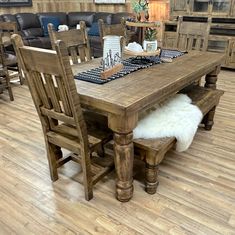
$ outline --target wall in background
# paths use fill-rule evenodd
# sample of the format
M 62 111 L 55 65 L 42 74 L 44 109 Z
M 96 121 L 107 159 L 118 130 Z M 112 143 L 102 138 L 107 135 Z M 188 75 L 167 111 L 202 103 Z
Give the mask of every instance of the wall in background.
M 116 12 L 120 12 L 124 11 L 131 12 L 131 7 L 130 0 L 127 0 L 127 3 L 124 5 L 120 4 L 116 5 L 103 5 L 105 4 L 98 5 L 93 3 L 93 0 L 33 0 L 33 7 L 20 7 L 0 8 L 0 14 L 10 13 L 29 12 L 40 12 L 59 11 L 63 11 L 67 12 L 72 11 L 99 11 Z M 168 19 L 169 13 L 169 0 L 151 0 L 150 7 L 150 14 L 151 20 Z
M 0 8 L 0 13 L 8 13 L 29 12 L 36 12 L 57 11 L 67 11 L 65 12 L 72 11 L 108 11 L 112 12 L 123 11 L 127 11 L 130 4 L 128 3 L 125 5 L 98 5 L 93 3 L 93 0 L 33 0 L 33 6 L 31 7 L 16 7 L 4 8 Z

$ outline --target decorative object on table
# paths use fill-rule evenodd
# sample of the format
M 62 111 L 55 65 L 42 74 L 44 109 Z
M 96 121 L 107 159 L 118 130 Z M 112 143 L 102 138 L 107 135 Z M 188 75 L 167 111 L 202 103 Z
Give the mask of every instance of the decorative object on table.
M 94 3 L 97 4 L 125 4 L 126 2 L 126 0 L 94 0 Z
M 103 53 L 103 58 L 101 61 L 102 66 L 103 70 L 101 73 L 101 79 L 106 79 L 112 75 L 122 70 L 123 69 L 123 65 L 121 62 L 122 57 L 121 44 L 121 39 L 124 37 L 120 36 L 112 35 L 108 35 L 104 37 L 103 38 L 104 42 Z
M 1 0 L 0 3 L 0 7 L 19 7 L 17 6 L 22 7 L 22 6 L 27 7 L 32 6 L 32 0 Z
M 126 45 L 124 52 L 125 54 L 134 56 L 143 57 L 156 56 L 160 55 L 160 50 L 146 51 L 144 51 L 142 47 L 139 43 L 133 42 L 134 43 L 129 43 L 127 47 Z
M 149 15 L 148 8 L 149 10 L 148 3 L 149 5 L 148 0 L 139 0 L 139 4 L 142 8 L 144 10 L 145 14 L 144 16 L 146 21 L 150 20 L 149 19 Z
M 157 39 L 156 41 L 157 30 L 154 28 L 147 28 L 145 31 L 145 38 L 143 42 L 143 47 L 144 51 L 151 52 L 158 50 L 157 49 Z
M 139 43 L 135 42 L 131 42 L 133 43 L 129 43 L 125 48 L 127 50 L 134 52 L 143 52 L 143 48 L 142 47 Z
M 145 18 L 148 22 L 149 17 L 148 10 L 148 1 L 146 0 L 132 0 L 132 10 L 135 12 L 137 21 L 141 21 L 141 13 L 144 13 Z
M 89 82 L 97 84 L 104 84 L 113 80 L 115 80 L 138 70 L 147 68 L 155 64 L 159 64 L 160 62 L 160 58 L 158 57 L 149 57 L 148 61 L 145 62 L 147 63 L 135 63 L 135 59 L 137 61 L 139 60 L 135 58 L 129 58 L 122 61 L 122 63 L 124 66 L 124 68 L 120 71 L 112 75 L 106 79 L 101 79 L 101 74 L 103 71 L 103 67 L 101 66 L 97 68 L 91 69 L 80 73 L 74 76 L 74 78 L 80 80 Z
M 68 31 L 69 29 L 70 28 L 66 25 L 59 25 L 58 28 L 58 32 L 64 31 Z
M 162 49 L 160 55 L 161 58 L 171 58 L 171 59 L 179 57 L 187 53 L 186 51 L 183 51 L 171 49 Z
M 112 75 L 106 79 L 101 79 L 101 72 L 103 72 L 103 68 L 102 66 L 79 73 L 73 77 L 76 79 L 93 83 L 101 85 L 111 81 L 122 77 L 138 70 L 147 68 L 154 65 L 161 63 L 161 54 L 171 56 L 171 58 L 175 58 L 183 55 L 185 54 L 181 52 L 176 50 L 172 50 L 162 49 L 160 53 L 160 56 L 145 56 L 143 57 L 139 56 L 131 57 L 122 61 L 124 68 L 120 71 L 119 72 Z

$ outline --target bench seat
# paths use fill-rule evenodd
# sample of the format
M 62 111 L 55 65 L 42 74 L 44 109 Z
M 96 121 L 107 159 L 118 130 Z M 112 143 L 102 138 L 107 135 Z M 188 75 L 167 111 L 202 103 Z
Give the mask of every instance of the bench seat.
M 134 143 L 135 155 L 141 158 L 141 160 L 145 161 L 146 167 L 145 172 L 145 179 L 146 185 L 145 189 L 147 193 L 152 194 L 156 193 L 156 191 L 158 184 L 158 167 L 161 162 L 164 158 L 167 151 L 174 147 L 176 141 L 176 137 L 166 137 L 168 138 L 146 139 L 134 139 Z M 190 88 L 182 91 L 182 93 L 186 94 L 192 99 L 192 103 L 197 106 L 202 112 L 204 117 L 202 122 L 205 126 L 205 130 L 211 130 L 213 124 L 213 120 L 215 112 L 215 108 L 218 104 L 220 99 L 224 92 L 220 90 L 214 90 L 198 86 L 190 86 Z

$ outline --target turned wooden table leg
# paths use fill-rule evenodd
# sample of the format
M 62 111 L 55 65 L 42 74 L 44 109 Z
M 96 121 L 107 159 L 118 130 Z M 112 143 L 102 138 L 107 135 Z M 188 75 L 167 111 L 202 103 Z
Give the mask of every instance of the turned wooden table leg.
M 135 115 L 120 117 L 121 116 L 111 115 L 109 117 L 109 126 L 114 132 L 114 151 L 115 155 L 114 157 L 115 161 L 115 165 L 117 177 L 116 186 L 116 196 L 119 201 L 124 202 L 128 201 L 132 198 L 133 192 L 133 167 L 134 153 L 133 136 L 132 132 L 137 123 L 138 117 L 134 114 Z
M 206 75 L 206 80 L 205 87 L 207 88 L 216 89 L 216 84 L 221 67 L 219 66 L 217 66 L 213 71 Z M 215 111 L 216 107 L 213 107 L 206 115 L 203 119 L 203 123 L 205 124 L 205 130 L 211 130 L 214 123 L 213 118 L 214 120 Z
M 133 160 L 134 156 L 133 151 L 133 143 L 132 141 L 133 135 L 132 133 L 126 134 L 120 134 L 116 133 L 114 134 L 114 138 L 115 144 L 114 142 L 115 160 L 115 164 L 117 176 L 116 189 L 116 196 L 118 200 L 123 202 L 128 201 L 130 200 L 133 194 Z
M 206 79 L 205 87 L 213 89 L 216 89 L 216 84 L 218 77 L 218 75 L 220 71 L 220 66 L 217 66 L 214 71 L 213 71 L 206 75 L 205 81 Z

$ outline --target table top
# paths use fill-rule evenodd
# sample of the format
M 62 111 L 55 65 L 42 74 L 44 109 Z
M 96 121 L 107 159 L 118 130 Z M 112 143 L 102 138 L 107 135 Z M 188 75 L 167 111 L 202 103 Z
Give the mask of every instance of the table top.
M 139 70 L 123 77 L 101 85 L 91 83 L 75 79 L 76 87 L 81 99 L 81 103 L 86 106 L 97 109 L 103 112 L 121 115 L 132 112 L 137 112 L 163 100 L 190 84 L 202 76 L 212 71 L 223 62 L 225 55 L 216 53 L 206 52 L 201 52 L 193 51 L 178 58 L 174 59 L 172 63 L 157 64 L 146 69 Z M 96 59 L 82 64 L 72 66 L 74 75 L 92 68 L 98 67 L 100 63 L 100 59 Z

